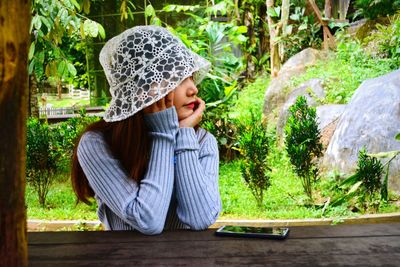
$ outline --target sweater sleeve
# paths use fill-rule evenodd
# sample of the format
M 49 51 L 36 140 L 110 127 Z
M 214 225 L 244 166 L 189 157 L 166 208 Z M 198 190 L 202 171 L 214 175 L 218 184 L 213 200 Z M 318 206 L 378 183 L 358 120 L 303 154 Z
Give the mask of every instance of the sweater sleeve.
M 83 135 L 78 147 L 78 160 L 92 188 L 97 196 L 118 216 L 139 231 L 145 234 L 158 234 L 163 230 L 172 193 L 174 178 L 174 170 L 173 161 L 175 140 L 175 136 L 178 129 L 178 120 L 174 107 L 163 111 L 146 116 L 145 120 L 150 130 L 150 134 L 152 138 L 151 154 L 147 171 L 144 177 L 139 184 L 128 177 L 127 171 L 122 166 L 119 160 L 114 157 L 100 132 L 88 132 Z
M 194 230 L 200 230 L 205 229 L 215 222 L 218 217 L 221 210 L 221 203 L 218 185 L 219 157 L 217 143 L 214 137 L 209 132 L 200 146 L 193 128 L 179 128 L 177 136 L 177 142 L 175 150 L 176 158 L 176 164 L 175 168 L 176 178 L 176 187 L 178 207 L 177 208 L 177 214 L 180 220 Z

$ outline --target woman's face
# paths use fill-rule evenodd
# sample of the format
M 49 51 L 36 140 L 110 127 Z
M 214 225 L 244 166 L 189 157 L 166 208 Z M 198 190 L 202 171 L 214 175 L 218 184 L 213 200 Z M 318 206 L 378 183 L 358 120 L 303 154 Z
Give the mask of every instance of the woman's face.
M 174 105 L 176 109 L 179 121 L 180 121 L 190 116 L 198 106 L 198 102 L 197 97 L 198 90 L 195 85 L 192 77 L 188 77 L 175 89 L 174 94 Z

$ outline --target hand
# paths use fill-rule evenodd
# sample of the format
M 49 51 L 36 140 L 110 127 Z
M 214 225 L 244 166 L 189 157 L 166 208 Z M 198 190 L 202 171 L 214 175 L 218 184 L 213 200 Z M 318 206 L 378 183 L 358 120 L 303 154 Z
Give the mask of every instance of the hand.
M 197 107 L 192 114 L 188 117 L 180 121 L 179 122 L 179 127 L 182 128 L 187 127 L 191 128 L 197 126 L 202 119 L 202 116 L 206 106 L 205 107 L 205 103 L 202 99 L 198 98 L 197 99 Z
M 148 114 L 149 113 L 153 113 L 158 112 L 164 110 L 173 106 L 174 92 L 175 91 L 171 91 L 170 93 L 163 98 L 149 106 L 144 109 L 144 113 Z

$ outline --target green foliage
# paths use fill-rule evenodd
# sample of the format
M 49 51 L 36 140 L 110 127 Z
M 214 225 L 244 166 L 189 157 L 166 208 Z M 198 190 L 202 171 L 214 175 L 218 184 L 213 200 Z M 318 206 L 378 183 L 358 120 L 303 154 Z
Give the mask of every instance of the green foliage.
M 46 198 L 50 187 L 58 173 L 70 173 L 70 163 L 75 143 L 77 138 L 82 132 L 87 125 L 97 120 L 97 117 L 91 117 L 87 116 L 82 112 L 80 117 L 72 118 L 65 122 L 54 125 L 48 125 L 47 122 L 42 122 L 34 118 L 30 118 L 27 123 L 27 145 L 26 149 L 27 157 L 27 165 L 26 172 L 27 180 L 37 192 L 40 205 L 44 207 L 46 204 Z
M 356 0 L 355 3 L 356 13 L 355 11 L 354 17 L 359 17 L 359 16 L 370 19 L 374 19 L 380 16 L 385 16 L 394 14 L 396 11 L 400 9 L 400 1 L 398 0 Z
M 320 133 L 316 119 L 316 109 L 308 106 L 306 98 L 304 96 L 300 96 L 296 101 L 296 103 L 289 108 L 289 115 L 285 129 L 285 139 L 286 149 L 294 169 L 302 182 L 304 190 L 311 201 L 312 199 L 312 185 L 316 180 L 318 175 L 317 160 L 322 154 L 322 145 L 320 142 Z
M 218 143 L 220 159 L 224 161 L 229 161 L 235 158 L 237 153 L 233 148 L 237 140 L 236 135 L 236 127 L 233 120 L 230 116 L 228 112 L 229 108 L 228 104 L 224 103 L 206 111 L 202 120 L 201 127 L 202 127 L 211 133 L 216 137 Z
M 382 186 L 386 186 L 382 182 L 382 177 L 384 168 L 381 162 L 375 157 L 367 154 L 365 148 L 359 151 L 358 164 L 356 173 L 343 181 L 338 187 L 347 192 L 345 194 L 341 195 L 332 201 L 331 206 L 335 206 L 340 205 L 353 199 L 356 199 L 356 208 L 363 210 L 367 210 L 372 207 L 373 209 L 378 210 L 380 203 L 380 195 Z
M 80 113 L 80 117 L 71 118 L 64 122 L 57 124 L 52 127 L 53 138 L 54 138 L 60 150 L 61 156 L 57 164 L 58 170 L 65 173 L 70 173 L 70 163 L 72 156 L 74 147 L 76 143 L 77 138 L 89 124 L 99 120 L 99 117 L 93 116 L 87 116 L 85 111 L 83 108 Z
M 376 24 L 377 31 L 374 32 L 364 40 L 368 45 L 372 44 L 373 50 L 371 52 L 372 56 L 376 56 L 382 58 L 388 58 L 393 60 L 393 68 L 396 69 L 400 67 L 400 13 L 399 13 L 391 18 L 389 25 Z
M 316 49 L 320 49 L 322 44 L 321 29 L 320 25 L 313 15 L 306 15 L 305 12 L 306 8 L 305 5 L 301 6 L 293 6 L 292 4 L 290 19 L 291 23 L 286 27 L 285 31 L 276 39 L 279 43 L 283 44 L 284 48 L 284 61 L 306 48 L 311 47 Z
M 27 210 L 27 215 L 29 219 L 59 220 L 97 220 L 98 218 L 96 214 L 97 205 L 94 203 L 90 206 L 83 203 L 76 203 L 76 196 L 72 188 L 69 174 L 63 174 L 54 176 L 54 181 L 48 194 L 46 200 L 45 208 L 39 204 L 36 189 L 29 183 L 27 184 L 25 197 L 28 209 Z
M 88 13 L 90 9 L 90 0 L 83 0 L 79 1 L 73 0 L 54 1 L 42 0 L 34 0 L 32 3 L 32 20 L 31 25 L 32 41 L 29 52 L 29 74 L 34 74 L 40 80 L 48 79 L 52 80 L 56 83 L 67 80 L 72 80 L 77 74 L 77 70 L 75 64 L 75 58 L 80 57 L 78 50 L 71 48 L 86 38 L 92 38 L 99 37 L 105 39 L 105 32 L 102 25 L 84 16 L 83 13 Z
M 374 78 L 388 73 L 397 68 L 391 59 L 384 59 L 368 55 L 360 42 L 348 36 L 337 34 L 338 43 L 337 44 L 337 52 L 329 57 L 328 60 L 320 61 L 314 66 L 309 67 L 305 73 L 297 77 L 292 78 L 291 83 L 291 87 L 295 88 L 305 81 L 315 78 L 319 78 L 323 80 L 326 93 L 326 103 L 330 103 L 341 104 L 348 103 L 353 94 L 363 81 L 370 78 Z
M 249 120 L 240 122 L 238 128 L 238 139 L 239 151 L 242 156 L 240 167 L 242 176 L 249 187 L 256 200 L 258 206 L 262 208 L 263 202 L 264 192 L 268 189 L 271 183 L 269 174 L 267 173 L 271 170 L 267 163 L 267 159 L 269 152 L 269 138 L 266 127 L 261 118 L 261 114 L 256 114 L 254 110 L 252 110 Z
M 28 182 L 34 187 L 38 195 L 40 205 L 45 206 L 47 194 L 48 194 L 49 188 L 54 179 L 54 175 L 57 170 L 57 164 L 62 155 L 61 154 L 61 150 L 54 137 L 53 132 L 47 123 L 42 123 L 38 120 L 33 118 L 28 120 L 27 127 L 27 142 L 26 151 L 27 159 L 26 174 Z
M 166 5 L 162 11 L 173 13 L 184 13 L 191 17 L 178 23 L 176 27 L 168 29 L 176 33 L 185 44 L 192 50 L 205 58 L 211 62 L 211 68 L 210 72 L 201 85 L 200 89 L 199 96 L 209 103 L 219 101 L 227 97 L 231 91 L 235 89 L 236 83 L 239 73 L 242 69 L 243 65 L 239 57 L 235 56 L 234 52 L 235 46 L 242 44 L 247 40 L 244 33 L 248 32 L 246 26 L 237 26 L 232 22 L 223 23 L 211 20 L 212 15 L 218 13 L 224 15 L 229 7 L 228 1 L 223 1 L 220 3 L 209 7 L 205 9 L 199 5 L 194 6 L 170 5 Z

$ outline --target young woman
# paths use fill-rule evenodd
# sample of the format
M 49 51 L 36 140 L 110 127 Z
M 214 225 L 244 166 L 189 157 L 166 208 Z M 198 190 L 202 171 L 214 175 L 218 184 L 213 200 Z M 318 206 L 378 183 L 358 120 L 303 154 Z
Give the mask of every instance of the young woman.
M 201 230 L 207 228 L 216 221 L 221 209 L 221 203 L 218 187 L 218 150 L 215 138 L 209 133 L 197 126 L 201 120 L 205 105 L 204 101 L 197 97 L 198 90 L 196 86 L 202 79 L 209 69 L 209 62 L 187 49 L 181 41 L 164 28 L 155 26 L 136 26 L 107 41 L 100 54 L 100 60 L 109 83 L 112 99 L 103 119 L 89 126 L 80 139 L 73 156 L 72 184 L 78 199 L 86 203 L 93 197 L 97 200 L 99 218 L 107 230 L 137 230 L 145 234 L 158 234 L 164 229 L 186 229 Z

